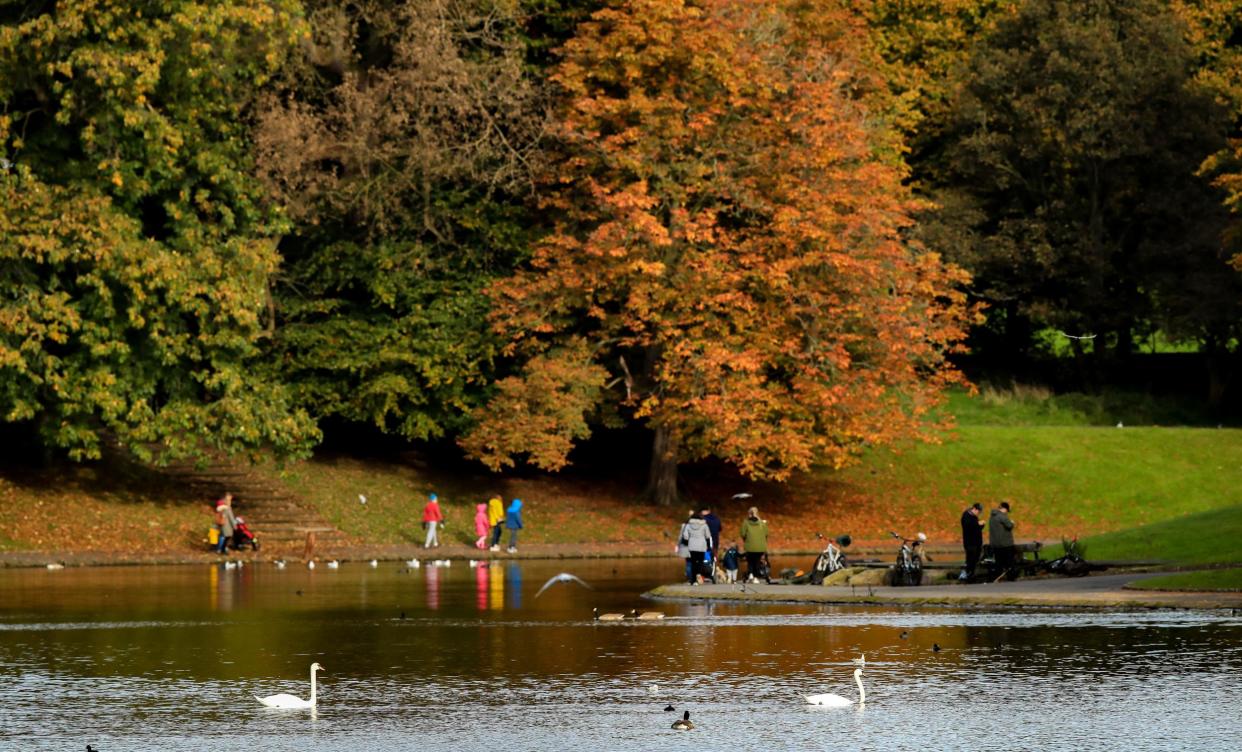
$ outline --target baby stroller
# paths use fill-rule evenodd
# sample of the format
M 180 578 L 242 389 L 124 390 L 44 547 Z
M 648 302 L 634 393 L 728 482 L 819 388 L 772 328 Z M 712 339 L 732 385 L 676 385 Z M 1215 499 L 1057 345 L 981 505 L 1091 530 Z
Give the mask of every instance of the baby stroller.
M 259 543 L 256 536 L 251 530 L 243 518 L 239 516 L 236 519 L 231 543 L 233 550 L 240 550 L 249 545 L 253 551 L 259 550 Z

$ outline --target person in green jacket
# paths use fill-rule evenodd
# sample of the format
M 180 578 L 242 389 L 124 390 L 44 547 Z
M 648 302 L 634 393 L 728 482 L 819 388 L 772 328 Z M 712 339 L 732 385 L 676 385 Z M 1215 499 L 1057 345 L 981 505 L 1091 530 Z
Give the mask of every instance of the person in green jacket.
M 748 511 L 748 518 L 742 523 L 740 536 L 744 546 L 747 565 L 747 581 L 753 581 L 761 579 L 770 584 L 770 569 L 766 565 L 768 527 L 765 520 L 760 519 L 757 508 L 752 506 Z

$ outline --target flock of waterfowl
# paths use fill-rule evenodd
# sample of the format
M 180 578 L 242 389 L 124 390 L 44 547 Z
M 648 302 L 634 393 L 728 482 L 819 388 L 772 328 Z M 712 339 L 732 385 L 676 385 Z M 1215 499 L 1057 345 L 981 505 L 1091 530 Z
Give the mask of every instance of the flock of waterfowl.
M 317 705 L 317 690 L 316 673 L 324 668 L 316 662 L 310 665 L 310 694 L 308 700 L 286 693 L 254 698 L 267 707 L 281 709 L 315 709 Z M 837 694 L 829 693 L 804 696 L 809 705 L 831 707 L 862 706 L 865 702 L 865 690 L 862 681 L 862 672 L 866 662 L 864 656 L 855 661 L 858 667 L 853 671 L 853 677 L 858 689 L 858 697 L 856 701 Z M 622 613 L 601 613 L 598 608 L 593 608 L 592 613 L 594 621 L 651 621 L 664 619 L 666 614 L 656 611 L 639 611 L 635 609 Z M 536 593 L 536 599 L 552 586 L 562 583 L 573 583 L 589 589 L 593 589 L 587 582 L 569 573 L 560 573 L 549 579 Z M 696 727 L 690 720 L 690 712 L 685 710 L 682 718 L 675 721 L 670 727 L 675 730 L 691 730 Z M 435 566 L 451 566 L 451 560 L 437 560 L 430 563 Z M 409 568 L 418 568 L 422 563 L 417 559 L 412 559 L 406 563 Z M 338 561 L 329 561 L 326 566 L 334 569 L 340 566 Z M 241 566 L 241 562 L 226 562 L 226 568 Z M 665 708 L 665 712 L 676 712 L 672 704 Z M 283 568 L 284 561 L 276 561 L 277 566 Z M 470 566 L 479 566 L 480 562 L 471 561 Z M 307 566 L 313 569 L 315 563 L 311 560 Z M 376 567 L 378 562 L 371 560 L 370 565 Z M 652 691 L 659 691 L 653 684 Z M 901 638 L 908 637 L 904 631 Z
M 262 697 L 256 695 L 255 699 L 266 707 L 280 709 L 315 709 L 317 705 L 317 688 L 316 673 L 324 668 L 317 662 L 310 665 L 310 690 L 309 699 L 303 699 L 295 695 L 283 693 Z M 858 687 L 859 696 L 857 701 L 832 693 L 804 696 L 809 705 L 831 707 L 862 706 L 865 702 L 865 691 L 861 678 L 862 670 L 865 665 L 865 655 L 854 662 L 859 666 L 853 671 L 853 677 Z M 597 620 L 607 615 L 622 618 L 663 618 L 664 614 L 657 612 L 648 612 L 640 613 L 635 610 L 628 614 L 600 614 L 596 611 Z M 690 720 L 690 712 L 685 710 L 682 718 L 672 723 L 671 728 L 675 730 L 691 730 L 696 727 Z M 674 706 L 667 705 L 664 712 L 676 712 Z M 651 688 L 654 693 L 659 690 L 654 684 Z

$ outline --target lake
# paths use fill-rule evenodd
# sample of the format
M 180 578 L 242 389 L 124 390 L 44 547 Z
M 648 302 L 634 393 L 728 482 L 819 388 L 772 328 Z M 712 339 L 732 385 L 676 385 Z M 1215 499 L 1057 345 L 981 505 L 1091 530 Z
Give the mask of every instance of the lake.
M 0 749 L 7 750 L 194 750 L 212 749 L 393 751 L 400 750 L 883 750 L 1236 750 L 1242 747 L 1242 620 L 1225 612 L 1157 611 L 1107 613 L 1060 610 L 980 610 L 751 604 L 716 605 L 644 602 L 638 594 L 679 577 L 679 560 L 522 561 L 487 567 L 347 563 L 336 569 L 255 564 L 232 570 L 214 566 L 0 570 Z M 260 705 L 252 695 L 309 694 L 308 666 L 320 662 L 318 712 L 271 710 Z M 864 707 L 814 708 L 802 696 L 829 691 L 855 698 L 852 658 L 866 654 Z M 661 610 L 665 621 L 596 622 L 590 610 Z M 545 580 L 561 571 L 576 573 L 595 588 L 561 583 L 534 597 Z M 697 729 L 675 732 L 669 724 L 687 708 Z

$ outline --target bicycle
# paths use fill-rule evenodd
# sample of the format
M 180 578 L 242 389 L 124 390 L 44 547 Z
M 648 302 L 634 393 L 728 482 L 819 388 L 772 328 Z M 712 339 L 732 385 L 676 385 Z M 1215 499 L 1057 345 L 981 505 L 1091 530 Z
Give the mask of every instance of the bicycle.
M 926 539 L 926 535 L 920 531 L 914 539 L 908 539 L 891 530 L 890 535 L 901 542 L 893 573 L 892 582 L 893 586 L 916 586 L 922 583 L 923 560 L 931 561 L 930 557 L 923 552 L 923 543 Z

